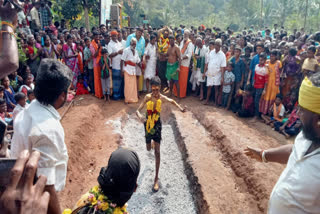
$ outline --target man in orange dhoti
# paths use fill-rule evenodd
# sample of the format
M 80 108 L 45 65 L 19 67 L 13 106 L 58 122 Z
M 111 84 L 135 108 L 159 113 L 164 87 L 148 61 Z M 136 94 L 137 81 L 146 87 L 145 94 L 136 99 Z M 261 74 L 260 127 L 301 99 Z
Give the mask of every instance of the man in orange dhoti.
M 189 30 L 185 30 L 184 33 L 184 39 L 181 43 L 180 45 L 181 55 L 181 59 L 182 59 L 180 68 L 179 77 L 180 94 L 179 97 L 182 98 L 186 97 L 187 88 L 189 69 L 190 62 L 192 55 L 193 50 L 191 40 L 189 40 L 190 31 Z M 174 94 L 177 96 L 176 86 L 174 89 Z
M 100 62 L 99 64 L 101 57 L 101 47 L 99 37 L 99 33 L 95 31 L 93 32 L 94 38 L 91 43 L 90 48 L 91 53 L 93 57 L 94 76 L 95 96 L 98 98 L 102 98 L 103 96 L 103 94 L 101 82 L 101 71 Z

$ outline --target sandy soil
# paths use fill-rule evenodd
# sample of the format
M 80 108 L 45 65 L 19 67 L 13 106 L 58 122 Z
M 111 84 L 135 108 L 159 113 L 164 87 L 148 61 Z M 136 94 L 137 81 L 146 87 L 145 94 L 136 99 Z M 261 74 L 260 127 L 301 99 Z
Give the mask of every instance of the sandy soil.
M 175 132 L 176 138 L 185 139 L 184 143 L 191 142 L 190 149 L 201 152 L 193 154 L 198 160 L 194 159 L 190 166 L 197 169 L 196 182 L 190 186 L 199 186 L 201 193 L 194 192 L 194 199 L 199 196 L 205 198 L 201 202 L 209 213 L 262 213 L 266 212 L 268 197 L 284 166 L 273 164 L 267 164 L 257 163 L 244 156 L 242 152 L 247 145 L 264 148 L 274 147 L 281 144 L 292 143 L 293 139 L 287 140 L 281 135 L 271 130 L 271 128 L 259 122 L 251 124 L 246 120 L 242 120 L 234 117 L 233 113 L 209 106 L 203 106 L 196 98 L 190 97 L 180 102 L 188 107 L 189 112 L 183 115 L 179 112 L 175 112 L 173 117 L 170 106 L 164 106 L 162 118 L 165 122 L 174 117 L 178 119 L 173 128 L 178 128 L 179 132 Z M 125 106 L 123 102 L 113 101 L 109 104 L 88 95 L 81 97 L 77 97 L 74 103 L 62 120 L 62 124 L 65 129 L 66 139 L 69 154 L 69 158 L 67 182 L 65 190 L 59 194 L 61 206 L 65 208 L 72 208 L 74 204 L 79 198 L 84 193 L 91 187 L 96 184 L 96 179 L 101 167 L 106 165 L 110 153 L 116 149 L 122 141 L 123 136 L 115 131 L 110 125 L 105 125 L 108 120 L 125 117 L 134 113 L 139 104 Z M 203 143 L 203 147 L 197 147 L 196 143 Z M 186 136 L 192 137 L 188 142 Z M 64 113 L 66 108 L 59 110 Z M 191 161 L 186 158 L 186 162 Z M 196 181 L 191 178 L 191 182 Z

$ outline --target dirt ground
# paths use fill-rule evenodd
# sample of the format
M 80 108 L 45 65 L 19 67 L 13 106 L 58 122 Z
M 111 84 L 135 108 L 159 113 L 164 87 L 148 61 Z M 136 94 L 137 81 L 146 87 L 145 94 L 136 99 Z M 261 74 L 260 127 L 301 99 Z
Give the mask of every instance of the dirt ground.
M 257 163 L 249 159 L 243 155 L 243 149 L 248 145 L 255 147 L 266 148 L 275 147 L 283 144 L 292 143 L 293 139 L 286 140 L 283 136 L 277 133 L 267 126 L 259 122 L 251 123 L 247 120 L 237 118 L 230 112 L 210 106 L 203 106 L 197 98 L 189 97 L 180 101 L 188 107 L 188 112 L 184 114 L 175 111 L 171 112 L 171 107 L 164 105 L 162 117 L 163 121 L 171 121 L 176 119 L 175 124 L 179 130 L 175 134 L 176 139 L 184 140 L 186 147 L 182 152 L 188 152 L 188 157 L 184 157 L 193 170 L 194 175 L 190 182 L 192 189 L 192 181 L 196 181 L 194 185 L 200 188 L 201 194 L 195 193 L 194 197 L 203 197 L 202 202 L 205 206 L 206 213 L 266 213 L 268 197 L 283 168 L 281 165 Z M 133 114 L 139 104 L 126 105 L 121 101 L 111 101 L 111 104 L 95 98 L 89 95 L 77 97 L 71 107 L 62 119 L 62 124 L 65 130 L 65 139 L 68 149 L 69 157 L 67 181 L 65 190 L 59 194 L 62 208 L 72 208 L 79 197 L 95 184 L 101 167 L 106 166 L 109 156 L 119 145 L 122 140 L 122 136 L 116 133 L 111 126 L 106 125 L 107 121 Z M 62 115 L 68 107 L 64 107 L 59 111 Z M 191 154 L 191 150 L 202 153 Z M 188 160 L 193 156 L 198 158 Z M 200 147 L 196 145 L 203 142 Z

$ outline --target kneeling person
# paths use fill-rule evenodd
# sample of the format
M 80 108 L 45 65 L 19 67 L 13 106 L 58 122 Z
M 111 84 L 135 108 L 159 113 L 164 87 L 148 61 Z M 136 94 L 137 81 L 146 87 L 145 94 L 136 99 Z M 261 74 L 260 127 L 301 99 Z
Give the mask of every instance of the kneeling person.
M 160 118 L 161 106 L 163 101 L 169 102 L 177 107 L 183 112 L 186 110 L 182 107 L 172 99 L 168 98 L 168 97 L 161 94 L 160 91 L 161 85 L 161 81 L 159 77 L 155 77 L 151 79 L 151 83 L 152 93 L 146 95 L 143 102 L 139 107 L 136 112 L 138 117 L 145 125 L 145 134 L 146 138 L 147 150 L 150 151 L 151 149 L 151 143 L 153 139 L 155 146 L 156 169 L 156 173 L 155 177 L 153 191 L 159 191 L 158 176 L 160 164 L 160 152 L 161 132 L 162 126 Z M 146 117 L 139 112 L 145 107 L 143 106 L 147 105 L 147 110 Z

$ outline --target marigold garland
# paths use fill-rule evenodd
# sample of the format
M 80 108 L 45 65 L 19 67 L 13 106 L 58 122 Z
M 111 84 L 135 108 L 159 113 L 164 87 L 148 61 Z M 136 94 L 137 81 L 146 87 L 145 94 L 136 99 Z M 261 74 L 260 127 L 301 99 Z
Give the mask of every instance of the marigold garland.
M 155 124 L 159 119 L 161 111 L 161 106 L 162 102 L 161 99 L 158 99 L 156 104 L 156 108 L 154 110 L 154 102 L 152 101 L 148 101 L 147 104 L 147 116 L 146 129 L 147 133 L 154 134 L 155 130 L 154 129 Z
M 169 46 L 169 38 L 166 38 L 166 40 L 163 36 L 163 34 L 161 34 L 158 44 L 158 48 L 160 53 L 167 53 Z
M 95 186 L 87 193 L 83 196 L 84 200 L 81 202 L 83 206 L 88 204 L 96 210 L 96 211 L 99 210 L 106 214 L 129 214 L 127 211 L 127 205 L 122 206 L 124 207 L 119 207 L 115 204 L 110 201 L 102 192 L 100 186 Z M 73 210 L 69 209 L 65 209 L 62 214 L 71 214 Z

